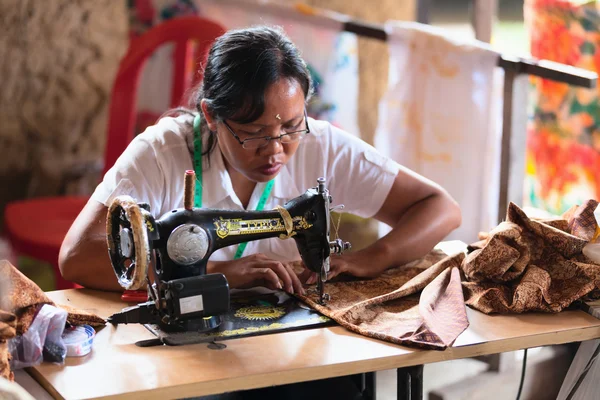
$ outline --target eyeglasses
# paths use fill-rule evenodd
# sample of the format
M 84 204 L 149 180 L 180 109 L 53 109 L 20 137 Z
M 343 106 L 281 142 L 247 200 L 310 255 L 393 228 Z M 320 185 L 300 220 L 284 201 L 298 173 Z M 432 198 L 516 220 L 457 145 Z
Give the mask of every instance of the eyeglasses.
M 234 137 L 242 146 L 245 149 L 256 149 L 267 146 L 271 140 L 280 140 L 283 145 L 300 141 L 304 136 L 306 134 L 311 133 L 308 124 L 306 109 L 304 111 L 304 120 L 306 129 L 295 131 L 285 133 L 275 137 L 270 136 L 256 137 L 249 138 L 242 140 L 224 120 L 222 122 Z

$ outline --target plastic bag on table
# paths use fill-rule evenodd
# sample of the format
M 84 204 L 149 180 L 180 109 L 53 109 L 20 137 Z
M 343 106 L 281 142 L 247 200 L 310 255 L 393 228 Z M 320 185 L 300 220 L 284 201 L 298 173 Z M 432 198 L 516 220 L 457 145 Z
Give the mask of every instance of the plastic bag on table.
M 585 256 L 586 256 L 590 259 L 595 263 L 600 264 L 600 204 L 595 208 L 594 214 L 597 226 L 596 229 L 596 233 L 593 239 L 583 248 L 583 252 Z
M 65 326 L 68 313 L 66 311 L 50 305 L 45 304 L 40 308 L 31 325 L 24 335 L 16 337 L 8 341 L 9 350 L 13 358 L 10 365 L 14 369 L 18 369 L 36 365 L 44 361 L 59 363 L 63 363 L 66 356 L 66 348 L 62 336 Z

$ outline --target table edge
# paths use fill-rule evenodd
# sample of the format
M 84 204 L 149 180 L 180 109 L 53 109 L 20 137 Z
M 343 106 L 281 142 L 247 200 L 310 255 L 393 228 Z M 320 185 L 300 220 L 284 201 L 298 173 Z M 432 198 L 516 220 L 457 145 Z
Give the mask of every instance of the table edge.
M 96 397 L 86 397 L 92 399 L 136 399 L 142 396 L 146 399 L 162 399 L 166 396 L 179 398 L 210 395 L 243 390 L 301 382 L 382 370 L 392 369 L 492 354 L 518 350 L 528 348 L 576 342 L 600 338 L 600 325 L 567 331 L 549 332 L 508 339 L 501 339 L 489 342 L 448 348 L 444 351 L 429 350 L 425 351 L 414 351 L 409 353 L 379 358 L 280 371 L 201 382 Z M 32 366 L 27 372 L 55 398 L 63 399 L 62 395 Z M 227 386 L 227 391 L 220 390 Z

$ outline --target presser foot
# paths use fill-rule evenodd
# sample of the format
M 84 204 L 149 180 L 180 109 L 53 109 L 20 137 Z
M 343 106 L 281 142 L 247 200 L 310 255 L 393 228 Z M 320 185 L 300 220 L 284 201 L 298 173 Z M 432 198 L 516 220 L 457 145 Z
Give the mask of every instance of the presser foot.
M 327 293 L 323 293 L 320 295 L 319 304 L 321 305 L 325 305 L 329 302 L 330 298 L 330 295 Z
M 323 306 L 327 304 L 330 300 L 330 295 L 327 293 L 319 293 L 317 289 L 310 289 L 306 291 L 309 294 L 316 294 L 318 298 L 317 301 L 318 304 Z
M 329 301 L 330 299 L 330 295 L 328 293 L 324 293 L 318 289 L 316 288 L 312 288 L 307 290 L 307 294 L 310 294 L 317 295 L 318 299 L 317 298 L 317 303 L 321 305 L 326 305 Z
M 319 278 L 317 282 L 317 287 L 318 301 L 320 305 L 325 305 L 329 302 L 330 298 L 329 294 L 324 292 L 324 286 L 325 280 L 324 280 L 322 275 Z

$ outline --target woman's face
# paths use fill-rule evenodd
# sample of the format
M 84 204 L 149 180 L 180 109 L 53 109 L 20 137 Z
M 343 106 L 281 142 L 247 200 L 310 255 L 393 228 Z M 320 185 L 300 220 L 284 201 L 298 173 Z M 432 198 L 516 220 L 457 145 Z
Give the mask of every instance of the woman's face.
M 297 150 L 299 142 L 283 143 L 279 140 L 270 140 L 266 146 L 255 149 L 247 149 L 243 147 L 231 132 L 232 130 L 242 142 L 246 139 L 269 136 L 276 137 L 287 132 L 302 130 L 306 129 L 305 122 L 305 100 L 302 88 L 295 79 L 282 79 L 269 86 L 265 93 L 265 110 L 259 119 L 247 124 L 240 124 L 230 120 L 217 122 L 209 116 L 206 118 L 210 129 L 217 132 L 219 145 L 230 173 L 232 168 L 253 182 L 265 182 L 274 178 Z M 203 107 L 205 117 L 207 110 Z

